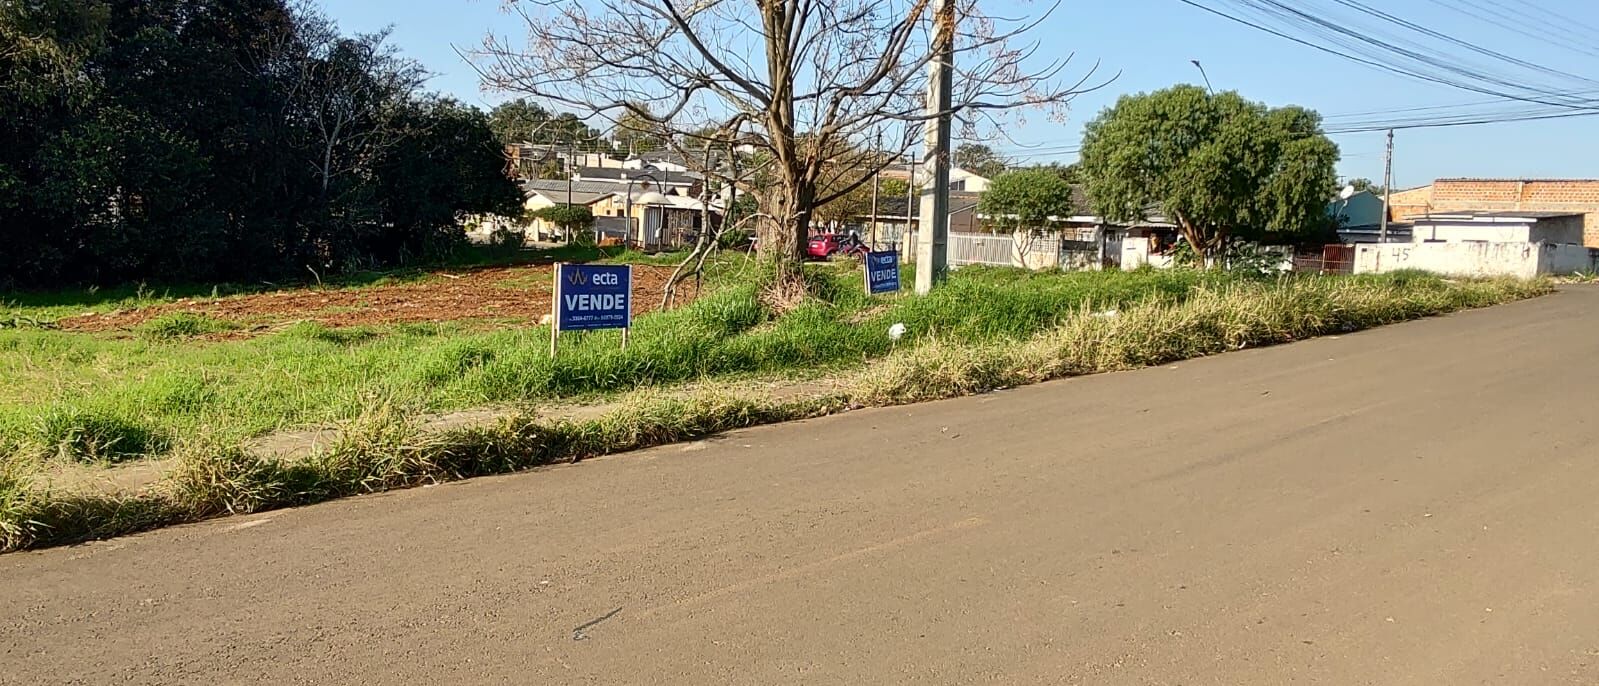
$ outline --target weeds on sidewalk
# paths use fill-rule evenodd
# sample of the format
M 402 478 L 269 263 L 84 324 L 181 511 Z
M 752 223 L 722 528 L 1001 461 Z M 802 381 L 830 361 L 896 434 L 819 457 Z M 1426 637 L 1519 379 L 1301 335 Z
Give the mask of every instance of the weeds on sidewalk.
M 174 444 L 175 468 L 157 485 L 134 495 L 52 491 L 33 480 L 29 449 L 0 445 L 0 551 L 59 544 L 127 533 L 179 522 L 307 504 L 340 497 L 505 472 L 702 437 L 737 428 L 828 414 L 854 405 L 886 405 L 964 395 L 1060 377 L 1126 369 L 1348 331 L 1539 295 L 1550 291 L 1547 281 L 1452 281 L 1426 275 L 1400 274 L 1387 276 L 1200 283 L 1177 294 L 1150 293 L 1141 301 L 1109 307 L 1080 297 L 1072 307 L 1051 311 L 1011 301 L 996 306 L 1007 310 L 991 326 L 1006 318 L 1049 317 L 1050 326 L 1011 329 L 1034 332 L 1027 336 L 951 334 L 928 319 L 913 319 L 928 332 L 921 344 L 900 348 L 857 374 L 846 393 L 790 402 L 712 394 L 681 398 L 643 390 L 617 410 L 592 421 L 552 421 L 517 415 L 490 427 L 426 434 L 412 420 L 421 406 L 398 404 L 395 395 L 359 398 L 366 411 L 347 424 L 335 444 L 304 459 L 272 458 L 251 453 L 227 433 L 198 431 Z M 823 317 L 816 326 L 826 329 L 838 323 L 815 304 L 801 304 L 780 324 L 759 332 L 765 351 L 750 349 L 745 354 L 771 354 L 770 349 L 797 351 L 829 344 L 802 335 L 807 317 Z M 907 299 L 858 327 L 859 347 L 881 321 L 927 305 Z

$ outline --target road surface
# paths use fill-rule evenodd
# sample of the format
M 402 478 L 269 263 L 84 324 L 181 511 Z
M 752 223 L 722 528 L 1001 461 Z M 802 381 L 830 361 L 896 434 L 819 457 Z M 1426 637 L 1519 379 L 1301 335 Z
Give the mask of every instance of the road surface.
M 926 405 L 865 411 L 537 471 L 223 520 L 88 545 L 0 557 L 0 681 L 9 684 L 894 684 L 1599 684 L 1599 289 L 1575 288 L 1546 298 L 1358 334 Z

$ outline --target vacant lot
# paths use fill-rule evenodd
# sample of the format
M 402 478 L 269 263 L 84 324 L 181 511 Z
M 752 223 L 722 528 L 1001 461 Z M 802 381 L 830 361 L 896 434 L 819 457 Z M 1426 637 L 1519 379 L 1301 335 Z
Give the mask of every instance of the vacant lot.
M 267 332 L 291 323 L 309 321 L 329 327 L 379 326 L 400 323 L 473 321 L 509 325 L 534 323 L 551 312 L 553 288 L 551 264 L 508 267 L 484 267 L 461 271 L 434 271 L 403 282 L 340 288 L 297 288 L 225 297 L 183 298 L 167 303 L 101 312 L 87 312 L 55 320 L 60 329 L 71 331 L 134 331 L 153 322 L 188 315 L 215 320 L 213 337 L 238 338 Z M 635 265 L 636 287 L 641 294 L 659 293 L 672 272 L 671 266 Z M 635 303 L 635 313 L 642 314 L 655 310 L 660 299 L 642 296 Z M 684 295 L 693 296 L 692 283 Z
M 638 317 L 626 351 L 615 331 L 566 336 L 559 358 L 548 356 L 548 328 L 534 323 L 549 300 L 547 267 L 404 276 L 403 282 L 167 301 L 140 296 L 87 316 L 60 302 L 12 306 L 0 332 L 0 549 L 102 536 L 228 512 L 249 511 L 542 464 L 856 406 L 941 398 L 1065 376 L 1117 370 L 1356 329 L 1542 294 L 1543 282 L 1448 280 L 1415 272 L 1366 277 L 1264 277 L 1214 271 L 1034 273 L 1008 269 L 962 269 L 930 296 L 865 296 L 859 266 L 849 262 L 808 267 L 806 297 L 767 298 L 770 271 L 741 257 L 714 264 L 703 293 L 684 306 Z M 59 495 L 49 474 L 143 464 L 150 458 L 167 458 L 134 482 L 157 487 L 135 493 Z M 257 454 L 240 445 L 271 433 L 345 425 L 325 451 L 301 458 Z M 514 415 L 494 426 L 472 425 L 444 435 L 418 429 L 423 418 L 446 411 L 493 409 L 474 416 Z M 620 395 L 632 398 L 598 419 L 550 420 L 539 408 Z M 820 397 L 747 390 L 746 380 L 774 381 L 804 376 L 835 380 Z M 655 301 L 659 271 L 642 266 L 638 302 Z M 631 393 L 689 383 L 701 389 L 687 396 Z M 542 303 L 507 316 L 490 298 Z M 344 308 L 371 309 L 367 319 L 352 321 Z M 906 333 L 896 341 L 888 332 L 897 323 Z
M 850 263 L 812 267 L 812 298 L 780 313 L 761 302 L 764 271 L 738 257 L 717 266 L 702 297 L 673 311 L 638 317 L 629 350 L 621 351 L 616 331 L 567 336 L 559 359 L 547 354 L 548 327 L 535 324 L 550 305 L 549 266 L 495 269 L 357 287 L 299 289 L 225 297 L 130 303 L 98 313 L 63 315 L 52 325 L 45 316 L 63 309 L 19 308 L 20 317 L 43 325 L 0 330 L 0 442 L 17 450 L 74 461 L 108 463 L 165 454 L 179 438 L 202 433 L 230 440 L 351 419 L 379 405 L 394 405 L 409 413 L 587 398 L 642 387 L 748 374 L 812 374 L 880 357 L 897 346 L 885 333 L 891 323 L 907 324 L 907 347 L 922 339 L 969 343 L 1026 339 L 1088 305 L 1114 309 L 1152 298 L 1180 302 L 1200 286 L 1229 284 L 1236 277 L 1188 272 L 1033 274 L 1008 270 L 963 270 L 932 298 L 868 298 L 861 293 L 859 269 Z M 666 268 L 640 265 L 637 300 L 643 311 L 654 305 Z

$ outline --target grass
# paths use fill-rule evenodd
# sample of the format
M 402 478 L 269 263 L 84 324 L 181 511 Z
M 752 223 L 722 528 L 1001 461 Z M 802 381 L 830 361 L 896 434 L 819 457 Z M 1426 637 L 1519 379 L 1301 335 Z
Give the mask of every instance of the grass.
M 44 369 L 75 396 L 64 399 L 49 390 L 8 406 L 10 426 L 0 437 L 0 551 L 96 538 L 226 514 L 251 512 L 536 466 L 699 437 L 741 427 L 824 414 L 852 405 L 884 405 L 949 397 L 1067 376 L 1125 369 L 1362 328 L 1539 295 L 1550 287 L 1543 281 L 1453 281 L 1415 272 L 1355 277 L 1294 277 L 1268 281 L 1197 272 L 1031 274 L 1006 270 L 961 270 L 933 297 L 869 299 L 857 291 L 858 271 L 822 267 L 810 274 L 817 297 L 778 317 L 761 305 L 757 273 L 721 274 L 723 287 L 688 308 L 641 318 L 629 351 L 619 351 L 613 336 L 574 337 L 562 358 L 548 360 L 539 331 L 468 332 L 441 325 L 339 331 L 308 324 L 250 342 L 197 342 L 187 336 L 202 325 L 162 326 L 184 335 L 115 340 L 37 330 L 0 331 L 0 358 L 17 370 Z M 548 421 L 521 414 L 490 427 L 427 435 L 416 427 L 417 415 L 443 406 L 623 391 L 695 378 L 798 369 L 831 369 L 854 379 L 846 391 L 826 397 L 786 401 L 707 394 L 687 398 L 633 390 L 628 403 L 596 421 Z M 42 460 L 110 462 L 158 453 L 168 454 L 177 466 L 155 487 L 136 493 L 53 491 L 32 479 Z M 257 414 L 344 419 L 341 438 L 327 449 L 299 460 L 258 456 L 241 446 Z M 911 332 L 896 348 L 883 331 L 897 321 Z M 118 385 L 143 364 L 158 368 Z M 93 383 L 60 381 L 93 371 Z
M 478 329 L 449 324 L 333 329 L 307 322 L 248 340 L 204 340 L 226 325 L 192 314 L 154 320 L 135 338 L 119 338 L 41 329 L 0 329 L 0 436 L 42 452 L 87 461 L 116 461 L 167 450 L 175 437 L 210 427 L 232 441 L 290 427 L 338 422 L 361 415 L 370 397 L 404 397 L 424 411 L 602 395 L 705 378 L 824 370 L 856 365 L 889 353 L 888 325 L 903 321 L 910 340 L 941 336 L 970 343 L 1023 338 L 1046 328 L 1086 301 L 1113 308 L 1152 297 L 1181 298 L 1196 286 L 1231 278 L 1193 272 L 1029 274 L 997 269 L 965 269 L 930 298 L 891 297 L 871 300 L 860 292 L 858 270 L 825 266 L 812 271 L 813 289 L 819 297 L 778 318 L 759 302 L 760 273 L 735 261 L 713 277 L 709 295 L 682 309 L 639 318 L 625 353 L 615 332 L 567 335 L 558 360 L 547 357 L 547 328 Z
M 257 456 L 238 445 L 198 436 L 175 449 L 176 467 L 157 486 L 137 493 L 117 494 L 51 491 L 32 483 L 17 459 L 0 457 L 0 552 L 115 536 L 171 524 L 313 503 L 346 496 L 526 469 L 557 462 L 699 438 L 737 428 L 827 414 L 843 406 L 835 398 L 771 404 L 728 396 L 706 395 L 685 399 L 644 395 L 599 419 L 581 422 L 537 420 L 526 416 L 511 417 L 494 426 L 426 436 L 403 413 L 382 402 L 350 424 L 334 445 L 305 459 L 291 460 Z
M 160 435 L 177 465 L 161 483 L 140 493 L 55 492 L 31 480 L 37 457 L 25 450 L 0 451 L 0 551 L 111 536 L 177 522 L 312 503 L 333 498 L 502 472 L 706 436 L 735 428 L 825 414 L 853 405 L 886 405 L 962 395 L 1067 376 L 1120 370 L 1391 323 L 1547 293 L 1546 281 L 1453 281 L 1418 273 L 1352 277 L 1302 277 L 1265 281 L 1187 272 L 1065 275 L 1031 275 L 999 270 L 963 270 L 935 297 L 871 301 L 851 290 L 849 272 L 816 272 L 814 290 L 826 297 L 774 318 L 759 305 L 752 284 L 729 287 L 689 308 L 640 320 L 639 344 L 622 353 L 600 337 L 576 343 L 577 352 L 553 363 L 498 333 L 479 337 L 434 333 L 426 354 L 392 370 L 413 385 L 356 394 L 340 439 L 327 449 L 300 460 L 263 457 L 245 450 L 230 432 L 204 429 Z M 458 388 L 493 397 L 631 387 L 680 378 L 702 368 L 728 374 L 738 370 L 791 368 L 795 364 L 849 366 L 852 385 L 827 397 L 783 401 L 714 394 L 680 397 L 645 390 L 629 393 L 630 401 L 604 417 L 588 421 L 548 421 L 522 415 L 482 428 L 427 435 L 414 424 L 417 413 L 430 407 L 418 388 Z M 353 334 L 305 326 L 284 336 L 337 358 L 388 345 L 403 333 Z M 101 456 L 113 453 L 138 430 L 112 423 L 93 436 Z M 899 320 L 917 334 L 894 349 L 879 326 Z M 221 385 L 208 397 L 173 388 L 199 412 L 223 402 Z M 871 366 L 849 365 L 847 360 L 875 358 Z M 80 426 L 71 417 L 59 426 Z
M 1353 331 L 1548 293 L 1548 283 L 1504 280 L 1457 283 L 1426 275 L 1399 273 L 1372 277 L 1305 277 L 1275 282 L 1243 282 L 1200 288 L 1185 299 L 1154 301 L 1109 315 L 1083 308 L 1062 323 L 1019 343 L 969 345 L 947 340 L 933 341 L 871 367 L 852 389 L 853 401 L 870 404 L 906 403 L 988 391 L 1063 377 L 1131 369 L 1247 348 L 1285 343 L 1322 335 Z

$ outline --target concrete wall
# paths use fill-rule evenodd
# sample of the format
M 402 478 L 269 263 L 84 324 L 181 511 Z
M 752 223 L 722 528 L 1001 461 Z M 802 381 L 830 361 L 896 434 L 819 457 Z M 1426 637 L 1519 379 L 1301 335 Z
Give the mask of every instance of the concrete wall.
M 1134 270 L 1146 265 L 1158 268 L 1168 268 L 1172 266 L 1174 258 L 1170 255 L 1150 254 L 1149 238 L 1144 236 L 1131 236 L 1123 240 L 1120 264 L 1123 270 Z
M 1571 274 L 1579 272 L 1590 273 L 1599 272 L 1599 249 L 1589 248 L 1585 246 L 1565 244 L 1546 245 L 1541 252 L 1540 273 L 1553 274 Z
M 1382 273 L 1405 269 L 1417 269 L 1455 276 L 1479 277 L 1484 276 L 1506 276 L 1529 278 L 1542 274 L 1568 274 L 1580 271 L 1592 271 L 1595 266 L 1595 252 L 1585 247 L 1567 244 L 1461 242 L 1367 245 L 1356 246 L 1354 273 Z
M 1417 243 L 1432 241 L 1458 242 L 1463 241 L 1558 243 L 1582 245 L 1584 233 L 1583 215 L 1545 218 L 1530 222 L 1499 222 L 1432 220 L 1417 221 L 1412 230 L 1411 241 Z
M 1578 215 L 1555 217 L 1541 219 L 1533 226 L 1529 241 L 1563 244 L 1585 245 L 1585 232 L 1586 216 Z
M 1457 242 L 1474 241 L 1483 241 L 1505 243 L 1522 243 L 1531 242 L 1531 226 L 1527 223 L 1497 223 L 1437 220 L 1417 222 L 1412 229 L 1411 242 L 1418 243 L 1433 241 Z

